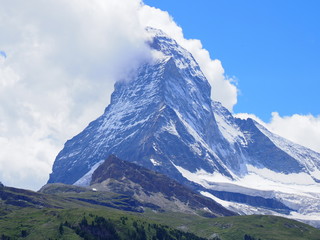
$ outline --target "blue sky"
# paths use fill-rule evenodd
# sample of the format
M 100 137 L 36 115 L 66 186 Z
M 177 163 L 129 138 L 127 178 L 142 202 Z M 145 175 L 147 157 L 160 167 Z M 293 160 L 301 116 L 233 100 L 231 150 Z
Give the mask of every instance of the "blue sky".
M 269 121 L 271 117 L 271 112 L 277 112 L 282 116 L 287 116 L 295 114 L 311 114 L 316 116 L 320 114 L 320 97 L 319 93 L 320 85 L 320 1 L 296 1 L 282 0 L 255 1 L 251 0 L 243 1 L 226 1 L 208 0 L 194 1 L 144 0 L 146 4 L 168 11 L 178 25 L 182 27 L 185 37 L 200 39 L 204 48 L 210 52 L 212 58 L 216 58 L 222 61 L 226 74 L 237 79 L 239 92 L 237 105 L 233 108 L 235 113 L 240 112 L 253 113 L 265 121 Z

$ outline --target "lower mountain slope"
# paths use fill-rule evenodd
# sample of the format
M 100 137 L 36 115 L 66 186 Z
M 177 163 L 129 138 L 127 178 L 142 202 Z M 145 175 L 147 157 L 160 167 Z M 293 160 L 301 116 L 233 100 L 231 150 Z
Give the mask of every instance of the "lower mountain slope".
M 135 202 L 129 200 L 121 201 L 125 197 L 115 193 L 97 192 L 89 188 L 58 184 L 46 185 L 39 193 L 20 189 L 4 187 L 0 187 L 0 239 L 64 239 L 68 240 L 95 239 L 178 239 L 192 240 L 213 239 L 229 240 L 238 239 L 247 239 L 300 240 L 304 239 L 315 240 L 320 238 L 320 230 L 296 221 L 272 216 L 237 216 L 213 218 L 207 218 L 202 216 L 169 211 L 165 212 L 159 212 L 146 208 L 144 212 L 119 210 L 119 205 L 125 205 L 129 202 Z M 96 203 L 101 202 L 117 203 L 117 208 L 109 207 Z M 98 202 L 92 203 L 80 199 L 94 199 Z M 24 204 L 16 204 L 20 201 Z
M 196 182 L 203 187 L 202 192 L 205 196 L 209 196 L 213 199 L 229 209 L 240 214 L 270 214 L 279 215 L 296 219 L 318 227 L 320 226 L 320 189 L 319 185 L 320 173 L 320 154 L 304 147 L 296 144 L 272 133 L 259 123 L 252 119 L 240 119 L 234 116 L 218 102 L 212 102 L 212 108 L 220 130 L 225 137 L 235 147 L 242 146 L 247 155 L 246 163 L 243 167 L 243 172 L 232 179 L 228 178 L 217 172 L 210 173 L 202 169 L 192 172 L 178 166 L 180 173 L 190 181 Z
M 164 175 L 126 161 L 120 159 L 113 155 L 111 155 L 93 172 L 90 186 L 100 191 L 109 191 L 128 195 L 149 206 L 154 206 L 159 209 L 192 213 L 201 212 L 206 215 L 215 217 L 220 216 L 228 216 L 235 215 L 235 213 L 231 212 L 209 198 L 203 196 L 195 192 L 174 180 L 171 179 Z

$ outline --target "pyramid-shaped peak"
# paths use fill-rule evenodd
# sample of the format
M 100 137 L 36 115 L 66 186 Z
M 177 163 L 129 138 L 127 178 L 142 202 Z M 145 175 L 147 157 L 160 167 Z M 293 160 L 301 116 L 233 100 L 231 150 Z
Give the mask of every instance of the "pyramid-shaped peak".
M 187 167 L 188 162 L 193 164 L 201 155 L 202 168 L 212 171 L 214 169 L 219 169 L 228 175 L 224 164 L 216 161 L 217 157 L 210 149 L 216 140 L 211 141 L 211 136 L 215 135 L 222 142 L 211 108 L 210 86 L 197 63 L 189 52 L 162 31 L 150 28 L 146 31 L 152 32 L 154 36 L 149 44 L 154 52 L 158 52 L 156 61 L 152 60 L 141 65 L 130 80 L 117 82 L 111 98 L 111 102 L 101 117 L 94 121 L 80 134 L 67 142 L 63 150 L 58 154 L 49 182 L 55 182 L 60 181 L 68 183 L 74 183 L 94 165 L 112 153 L 116 154 L 122 158 L 132 162 L 139 159 L 152 167 L 156 167 L 150 159 L 157 158 L 161 164 L 161 168 L 173 175 L 178 172 L 172 163 Z M 195 170 L 194 165 L 190 169 Z M 189 145 L 193 146 L 191 150 Z

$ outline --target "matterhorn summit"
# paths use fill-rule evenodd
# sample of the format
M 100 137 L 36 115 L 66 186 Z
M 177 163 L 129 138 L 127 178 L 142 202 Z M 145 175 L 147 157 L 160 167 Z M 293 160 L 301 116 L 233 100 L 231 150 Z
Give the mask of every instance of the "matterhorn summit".
M 115 85 L 110 104 L 99 118 L 93 121 L 80 133 L 67 142 L 56 158 L 48 183 L 56 182 L 80 185 L 90 185 L 92 174 L 112 153 L 122 159 L 163 174 L 211 198 L 230 210 L 243 214 L 270 214 L 283 215 L 317 224 L 320 219 L 320 154 L 311 150 L 291 142 L 272 133 L 266 128 L 250 118 L 245 120 L 236 118 L 218 102 L 212 101 L 210 97 L 211 87 L 193 56 L 173 39 L 160 30 L 147 28 L 147 32 L 152 36 L 149 45 L 154 54 L 154 58 L 142 64 L 130 80 L 118 81 Z

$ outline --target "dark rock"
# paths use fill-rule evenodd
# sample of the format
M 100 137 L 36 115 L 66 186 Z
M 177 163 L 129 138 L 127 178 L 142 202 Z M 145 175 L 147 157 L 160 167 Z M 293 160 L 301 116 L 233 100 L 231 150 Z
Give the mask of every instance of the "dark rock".
M 108 182 L 108 189 L 114 192 L 125 194 L 130 194 L 127 189 L 134 183 L 136 188 L 131 188 L 131 194 L 132 196 L 142 194 L 138 191 L 142 191 L 147 195 L 151 195 L 155 193 L 160 193 L 167 199 L 171 201 L 178 200 L 182 202 L 192 209 L 198 210 L 202 210 L 207 207 L 212 213 L 212 215 L 219 216 L 227 216 L 234 215 L 234 213 L 224 208 L 212 200 L 201 195 L 162 174 L 153 171 L 137 165 L 120 159 L 113 155 L 110 155 L 107 160 L 96 169 L 92 175 L 91 185 L 102 183 L 106 181 L 111 180 L 116 180 L 116 184 L 112 185 L 112 181 Z

